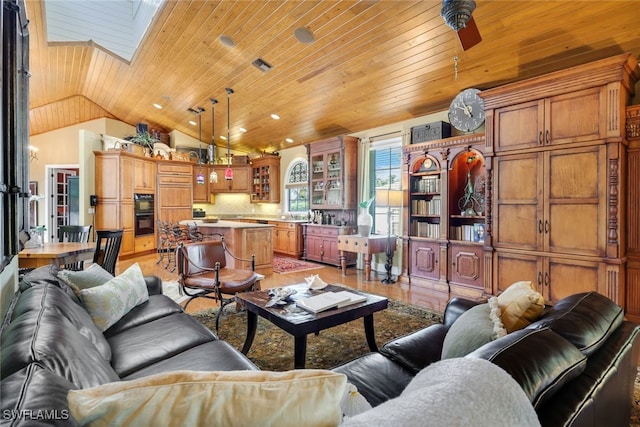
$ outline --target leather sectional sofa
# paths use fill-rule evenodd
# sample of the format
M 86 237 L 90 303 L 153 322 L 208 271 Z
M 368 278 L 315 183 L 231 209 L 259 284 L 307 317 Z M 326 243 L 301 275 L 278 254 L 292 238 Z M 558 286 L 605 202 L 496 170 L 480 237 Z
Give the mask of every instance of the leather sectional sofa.
M 593 292 L 572 295 L 547 308 L 537 320 L 523 329 L 508 334 L 484 345 L 466 356 L 489 360 L 510 374 L 526 393 L 536 412 L 541 426 L 629 426 L 634 383 L 640 356 L 640 326 L 625 320 L 622 309 L 604 296 Z M 460 298 L 453 298 L 445 309 L 443 324 L 436 324 L 385 344 L 378 353 L 371 353 L 338 367 L 333 370 L 347 375 L 348 379 L 378 411 L 378 414 L 360 414 L 353 425 L 365 425 L 380 414 L 393 417 L 394 402 L 419 371 L 441 359 L 445 338 L 452 325 L 466 312 L 480 303 Z M 480 395 L 478 399 L 495 399 L 494 396 Z M 464 402 L 460 402 L 458 410 L 464 410 Z
M 184 312 L 180 306 L 162 293 L 162 281 L 153 275 L 145 277 L 150 300 L 135 307 L 118 322 L 102 333 L 93 326 L 93 321 L 69 286 L 57 278 L 57 267 L 41 267 L 27 274 L 21 283 L 21 289 L 12 302 L 8 314 L 2 327 L 0 360 L 1 370 L 0 397 L 3 422 L 11 421 L 10 425 L 38 425 L 32 418 L 40 417 L 41 424 L 76 425 L 67 406 L 67 392 L 72 389 L 93 387 L 113 381 L 134 379 L 158 373 L 181 370 L 213 371 L 250 370 L 258 369 L 249 359 Z
M 210 371 L 257 370 L 251 361 L 196 321 L 169 298 L 162 294 L 162 283 L 157 277 L 145 277 L 150 296 L 102 334 L 93 327 L 91 319 L 71 289 L 57 278 L 57 267 L 41 267 L 25 276 L 4 320 L 1 332 L 1 376 L 0 389 L 2 422 L 11 425 L 75 425 L 67 406 L 67 392 L 72 389 L 92 387 L 113 381 L 135 379 L 159 373 L 181 370 Z M 573 295 L 548 309 L 538 321 L 523 329 L 486 344 L 467 356 L 489 360 L 509 373 L 523 389 L 533 406 L 542 425 L 610 426 L 628 425 L 632 390 L 640 352 L 640 327 L 624 320 L 622 310 L 609 300 L 596 293 Z M 425 367 L 441 359 L 444 340 L 454 322 L 479 303 L 454 298 L 445 309 L 444 321 L 388 343 L 377 353 L 368 354 L 334 369 L 337 373 L 344 373 L 374 408 L 351 419 L 357 423 L 359 417 L 371 426 L 380 410 L 393 403 L 416 375 Z M 490 401 L 492 396 L 477 396 Z

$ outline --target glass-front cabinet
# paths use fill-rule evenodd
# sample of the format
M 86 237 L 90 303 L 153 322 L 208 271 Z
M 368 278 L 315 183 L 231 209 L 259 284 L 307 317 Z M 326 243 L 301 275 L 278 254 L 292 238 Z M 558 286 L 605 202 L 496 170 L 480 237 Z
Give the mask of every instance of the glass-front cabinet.
M 343 198 L 342 189 L 342 180 L 343 160 L 341 151 L 327 153 L 320 153 L 311 157 L 312 169 L 312 193 L 311 205 L 315 208 L 334 208 L 339 207 L 342 203 Z
M 309 149 L 309 156 L 311 173 L 310 186 L 310 209 L 321 209 L 338 210 L 355 208 L 356 192 L 355 186 L 356 180 L 356 164 L 357 148 L 355 139 L 341 137 L 310 144 Z

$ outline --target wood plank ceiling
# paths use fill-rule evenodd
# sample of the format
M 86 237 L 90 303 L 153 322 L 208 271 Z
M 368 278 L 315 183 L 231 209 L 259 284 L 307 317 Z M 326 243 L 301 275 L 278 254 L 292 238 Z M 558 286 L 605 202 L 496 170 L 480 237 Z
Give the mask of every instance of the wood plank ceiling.
M 132 125 L 141 122 L 165 132 L 175 129 L 198 139 L 198 127 L 187 123 L 196 117 L 187 110 L 200 105 L 207 110 L 202 115 L 202 142 L 211 143 L 211 97 L 219 99 L 215 109 L 215 145 L 227 146 L 219 136 L 227 133 L 227 86 L 235 89 L 231 99 L 231 147 L 244 152 L 273 151 L 341 134 L 348 134 L 445 110 L 456 93 L 469 86 L 484 89 L 626 52 L 640 56 L 640 8 L 637 1 L 499 1 L 478 0 L 473 16 L 483 37 L 481 44 L 463 52 L 454 33 L 440 18 L 441 1 L 235 1 L 169 0 L 163 4 L 130 64 L 94 43 L 47 44 L 43 0 L 27 0 L 27 10 L 30 21 L 30 134 L 35 135 L 100 117 L 116 118 Z M 315 42 L 303 45 L 292 33 L 301 26 L 313 31 Z M 251 64 L 258 57 L 274 67 L 265 73 Z M 233 38 L 235 47 L 227 47 L 219 41 L 222 34 Z M 163 110 L 154 109 L 152 103 L 163 104 Z M 274 121 L 270 114 L 277 113 L 282 119 Z M 457 79 L 453 65 L 457 55 Z

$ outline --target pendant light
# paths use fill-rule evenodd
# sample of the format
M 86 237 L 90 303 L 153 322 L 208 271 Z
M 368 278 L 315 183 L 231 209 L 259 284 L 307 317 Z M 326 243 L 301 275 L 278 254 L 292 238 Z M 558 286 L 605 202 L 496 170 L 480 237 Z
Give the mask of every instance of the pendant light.
M 211 130 L 212 138 L 211 143 L 212 147 L 215 151 L 215 137 L 214 114 L 214 106 L 218 101 L 213 98 L 210 99 L 212 106 L 211 111 L 212 125 Z M 214 168 L 212 168 L 209 177 L 209 183 L 218 183 L 218 177 L 217 173 Z M 211 156 L 210 162 L 214 161 L 213 160 L 213 156 Z M 211 151 L 213 154 L 213 150 Z
M 199 172 L 196 178 L 197 185 L 204 185 L 204 176 L 202 172 L 202 129 L 201 114 L 206 110 L 202 107 L 197 107 L 195 108 L 189 108 L 189 111 L 193 113 L 198 115 L 199 127 L 199 150 L 198 154 Z
M 230 95 L 234 93 L 233 88 L 226 88 L 228 102 L 227 111 L 227 168 L 225 171 L 225 180 L 233 180 L 233 171 L 230 166 L 231 162 L 230 145 Z

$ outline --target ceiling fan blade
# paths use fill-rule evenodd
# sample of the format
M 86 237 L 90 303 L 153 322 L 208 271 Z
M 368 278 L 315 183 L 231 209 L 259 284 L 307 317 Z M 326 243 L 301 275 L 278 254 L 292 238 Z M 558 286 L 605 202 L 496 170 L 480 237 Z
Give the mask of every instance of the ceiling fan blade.
M 457 35 L 462 47 L 465 51 L 478 44 L 482 39 L 477 26 L 472 15 L 465 27 L 464 27 L 457 31 Z

